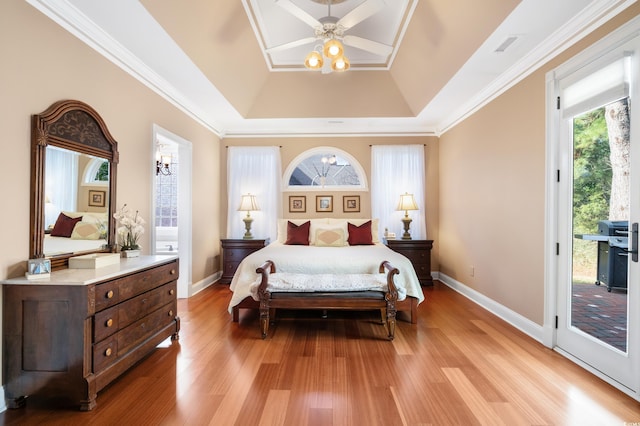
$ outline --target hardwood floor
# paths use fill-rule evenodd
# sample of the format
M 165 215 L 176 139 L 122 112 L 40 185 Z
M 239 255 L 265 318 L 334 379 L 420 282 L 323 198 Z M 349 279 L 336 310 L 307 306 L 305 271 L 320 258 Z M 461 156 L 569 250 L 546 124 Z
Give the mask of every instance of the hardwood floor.
M 640 404 L 554 352 L 544 347 L 438 282 L 432 288 L 424 288 L 427 302 L 419 306 L 418 325 L 398 321 L 395 341 L 387 341 L 377 313 L 329 312 L 329 319 L 322 319 L 318 312 L 283 313 L 272 328 L 268 340 L 261 340 L 257 314 L 241 311 L 240 324 L 232 323 L 226 308 L 231 295 L 226 285 L 216 285 L 178 304 L 182 327 L 180 341 L 160 348 L 99 394 L 96 409 L 90 412 L 79 412 L 56 403 L 29 398 L 25 408 L 0 413 L 0 423 L 8 425 L 52 424 L 59 425 L 412 425 L 422 424 L 443 425 L 544 425 L 622 425 L 640 421 Z

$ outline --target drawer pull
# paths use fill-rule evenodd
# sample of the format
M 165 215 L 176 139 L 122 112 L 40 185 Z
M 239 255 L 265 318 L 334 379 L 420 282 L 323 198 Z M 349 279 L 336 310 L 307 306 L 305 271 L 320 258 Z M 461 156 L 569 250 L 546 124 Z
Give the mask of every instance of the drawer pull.
M 169 292 L 170 295 L 173 295 L 174 293 L 174 289 L 170 289 Z
M 176 270 L 174 269 L 173 268 L 170 272 L 171 275 L 175 275 L 176 274 Z
M 173 312 L 174 311 L 170 310 L 169 309 L 168 316 L 173 316 Z
M 109 290 L 106 294 L 106 297 L 109 299 L 113 298 L 114 294 L 113 290 Z
M 113 318 L 112 320 L 111 318 L 107 320 L 105 324 L 107 328 L 108 327 L 112 327 L 113 323 Z
M 104 353 L 106 357 L 107 356 L 108 357 L 112 355 L 112 350 L 111 348 L 107 348 Z

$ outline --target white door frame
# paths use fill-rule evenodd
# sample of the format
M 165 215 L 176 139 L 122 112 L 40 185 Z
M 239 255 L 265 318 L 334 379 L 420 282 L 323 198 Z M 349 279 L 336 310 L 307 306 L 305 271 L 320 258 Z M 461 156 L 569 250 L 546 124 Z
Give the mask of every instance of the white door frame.
M 559 197 L 563 196 L 562 185 L 570 185 L 572 171 L 562 165 L 571 164 L 567 150 L 560 149 L 560 137 L 561 121 L 556 107 L 557 89 L 557 81 L 571 70 L 575 70 L 636 38 L 635 45 L 640 47 L 640 17 L 637 17 L 554 70 L 547 73 L 546 83 L 547 107 L 546 150 L 546 196 L 545 219 L 545 291 L 544 344 L 562 354 L 635 399 L 640 400 L 640 373 L 636 364 L 629 373 L 633 375 L 631 387 L 625 386 L 600 371 L 584 361 L 558 347 L 557 319 L 559 312 L 558 304 L 559 276 L 562 271 L 560 260 L 571 247 L 566 235 L 560 235 L 561 217 L 563 200 Z M 640 301 L 637 272 L 629 275 L 629 286 L 628 295 L 629 305 L 637 308 L 629 310 L 628 353 L 637 362 L 640 349 L 639 311 Z M 630 107 L 632 117 L 640 115 L 640 107 L 637 103 L 633 104 L 633 99 L 640 99 L 638 68 L 630 73 L 637 79 L 631 82 L 630 97 L 632 99 Z M 640 127 L 631 122 L 632 158 L 639 156 Z M 632 206 L 636 220 L 630 217 L 630 223 L 637 220 L 638 207 L 637 194 L 631 194 Z M 636 47 L 632 66 L 639 67 L 640 48 Z M 636 161 L 632 166 L 632 184 L 639 179 L 633 174 L 639 172 Z M 638 269 L 637 263 L 633 268 Z
M 157 146 L 159 140 L 178 145 L 179 172 L 178 177 L 178 251 L 179 261 L 178 298 L 188 298 L 193 294 L 192 281 L 192 172 L 192 143 L 153 123 L 153 134 L 151 148 L 151 164 L 155 164 Z M 153 194 L 151 198 L 152 226 L 151 238 L 152 254 L 156 252 L 155 212 L 156 206 L 156 195 L 157 188 L 155 170 L 154 166 L 152 173 L 152 188 Z

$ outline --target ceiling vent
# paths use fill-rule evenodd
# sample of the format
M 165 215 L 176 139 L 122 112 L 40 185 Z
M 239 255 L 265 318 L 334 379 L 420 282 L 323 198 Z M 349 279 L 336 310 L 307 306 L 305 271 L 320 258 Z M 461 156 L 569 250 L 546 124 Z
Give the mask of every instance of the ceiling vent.
M 495 50 L 496 53 L 502 53 L 506 51 L 519 37 L 517 36 L 508 36 Z

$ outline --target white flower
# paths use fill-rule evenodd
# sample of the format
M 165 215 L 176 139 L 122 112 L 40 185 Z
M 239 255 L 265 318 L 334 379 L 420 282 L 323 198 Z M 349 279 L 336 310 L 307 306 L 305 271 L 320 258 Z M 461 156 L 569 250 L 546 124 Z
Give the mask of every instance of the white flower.
M 134 215 L 126 209 L 127 205 L 125 204 L 118 212 L 114 213 L 114 217 L 118 223 L 117 233 L 119 238 L 119 244 L 122 250 L 135 250 L 140 248 L 138 243 L 140 238 L 144 232 L 144 227 L 145 223 L 144 219 L 140 216 L 137 210 Z

